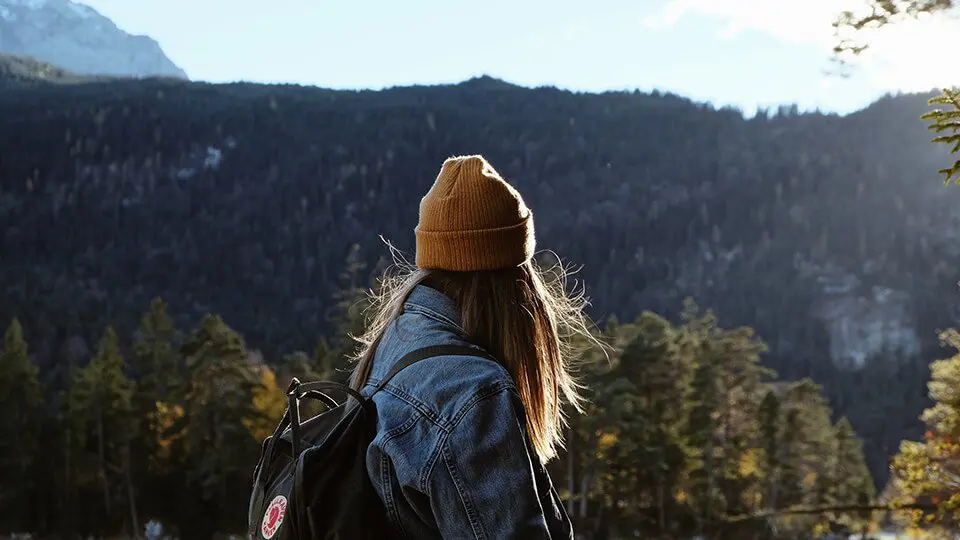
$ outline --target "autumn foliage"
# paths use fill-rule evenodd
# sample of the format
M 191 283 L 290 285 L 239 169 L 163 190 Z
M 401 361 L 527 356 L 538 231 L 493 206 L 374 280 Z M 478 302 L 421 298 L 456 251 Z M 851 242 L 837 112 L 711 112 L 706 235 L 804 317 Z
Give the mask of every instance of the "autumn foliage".
M 931 380 L 928 385 L 930 397 L 934 404 L 921 415 L 921 419 L 927 427 L 923 441 L 904 441 L 891 464 L 892 477 L 889 489 L 889 497 L 894 505 L 929 504 L 928 509 L 913 509 L 910 513 L 914 525 L 937 529 L 955 529 L 960 522 L 960 352 L 949 358 L 936 361 L 931 364 Z M 960 331 L 951 329 L 941 334 L 941 338 L 946 345 L 960 351 Z

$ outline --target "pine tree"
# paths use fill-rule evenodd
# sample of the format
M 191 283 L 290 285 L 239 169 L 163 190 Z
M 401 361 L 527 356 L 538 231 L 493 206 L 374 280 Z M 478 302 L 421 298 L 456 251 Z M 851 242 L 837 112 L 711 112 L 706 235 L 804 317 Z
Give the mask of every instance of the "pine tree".
M 944 89 L 942 94 L 930 100 L 930 105 L 943 105 L 950 108 L 944 109 L 936 109 L 925 114 L 922 118 L 930 122 L 929 128 L 939 134 L 932 142 L 945 144 L 949 147 L 952 154 L 960 154 L 960 89 Z M 945 184 L 954 179 L 960 185 L 960 159 L 956 159 L 953 165 L 938 171 L 945 176 Z
M 685 432 L 689 413 L 688 408 L 693 367 L 691 359 L 681 354 L 677 348 L 675 331 L 665 319 L 650 313 L 645 313 L 636 321 L 637 335 L 622 353 L 619 367 L 624 377 L 633 384 L 631 389 L 635 394 L 638 410 L 632 413 L 640 423 L 637 430 L 638 450 L 633 457 L 634 461 L 632 479 L 638 484 L 633 491 L 647 501 L 652 501 L 654 530 L 659 534 L 669 534 L 673 524 L 667 517 L 678 513 L 673 495 L 678 488 L 691 456 Z
M 872 479 L 865 461 L 861 443 L 849 421 L 844 416 L 834 426 L 833 462 L 835 469 L 832 475 L 831 495 L 833 503 L 840 506 L 868 505 L 872 502 L 876 494 Z M 870 518 L 870 513 L 858 513 L 848 512 L 832 517 L 835 524 L 832 528 L 832 532 L 851 534 L 862 532 Z
M 310 370 L 315 373 L 321 379 L 328 380 L 332 374 L 333 368 L 331 364 L 330 348 L 325 339 L 321 338 L 318 342 L 314 350 L 313 356 L 311 357 Z
M 755 337 L 752 329 L 746 327 L 727 330 L 719 328 L 712 313 L 700 313 L 696 304 L 687 300 L 682 316 L 686 323 L 684 327 L 697 365 L 692 385 L 693 405 L 690 416 L 690 443 L 699 451 L 700 459 L 690 477 L 695 480 L 691 487 L 700 515 L 701 533 L 706 532 L 726 513 L 741 514 L 755 510 L 756 498 L 761 492 L 759 463 L 759 451 L 752 446 L 759 437 L 758 410 L 763 393 L 763 381 L 773 373 L 760 365 L 759 358 L 767 346 Z
M 767 391 L 759 408 L 759 423 L 761 447 L 763 451 L 763 459 L 764 475 L 768 483 L 767 489 L 763 495 L 766 509 L 778 509 L 778 491 L 781 469 L 781 446 L 782 422 L 780 401 L 773 389 Z
M 750 513 L 759 510 L 756 501 L 763 491 L 762 471 L 759 467 L 760 451 L 754 443 L 760 437 L 759 424 L 759 407 L 766 388 L 765 380 L 773 375 L 772 371 L 762 367 L 760 363 L 760 355 L 766 352 L 766 345 L 756 337 L 752 328 L 742 327 L 720 332 L 713 341 L 720 369 L 722 398 L 720 407 L 721 437 L 723 444 L 723 460 L 724 480 L 722 485 L 727 513 L 736 514 Z
M 822 393 L 822 388 L 810 379 L 803 379 L 788 385 L 781 403 L 784 416 L 784 427 L 780 445 L 781 449 L 781 462 L 778 506 L 782 508 L 801 505 L 806 506 L 820 506 L 832 504 L 831 486 L 834 468 L 833 427 L 830 418 L 831 412 Z M 791 516 L 778 520 L 780 527 L 792 534 L 819 533 L 828 523 L 821 515 Z
M 137 378 L 137 389 L 133 403 L 138 424 L 137 436 L 132 444 L 133 474 L 139 483 L 150 483 L 154 489 L 142 490 L 136 499 L 143 502 L 144 510 L 157 514 L 171 513 L 169 509 L 175 478 L 179 464 L 171 461 L 169 454 L 165 452 L 164 432 L 169 423 L 170 411 L 181 407 L 178 401 L 182 393 L 181 360 L 174 343 L 177 333 L 164 301 L 156 297 L 151 303 L 150 310 L 141 316 L 139 328 L 134 336 L 131 361 L 131 370 Z
M 294 377 L 302 381 L 307 380 L 318 380 L 320 376 L 314 367 L 312 359 L 303 351 L 296 351 L 285 355 L 281 358 L 280 365 L 277 375 L 277 380 L 280 387 L 285 388 Z
M 688 436 L 691 446 L 695 450 L 696 459 L 691 461 L 690 484 L 689 489 L 696 512 L 698 527 L 697 534 L 709 532 L 717 517 L 725 511 L 725 502 L 720 484 L 722 461 L 722 446 L 718 439 L 720 428 L 718 412 L 721 398 L 718 384 L 720 377 L 717 364 L 710 346 L 704 343 L 700 354 L 697 358 L 697 365 L 691 386 L 693 399 L 688 426 Z
M 281 393 L 285 392 L 293 378 L 303 381 L 327 380 L 331 373 L 330 367 L 323 364 L 330 361 L 322 341 L 317 349 L 316 355 L 319 356 L 319 361 L 308 356 L 305 352 L 297 351 L 286 355 L 281 359 L 280 368 L 277 374 L 276 384 Z M 326 406 L 315 400 L 304 400 L 301 404 L 300 414 L 304 418 L 309 418 L 326 410 Z
M 156 408 L 156 403 L 168 399 L 178 388 L 181 378 L 180 356 L 175 349 L 174 341 L 177 333 L 172 320 L 167 311 L 167 305 L 162 299 L 156 298 L 151 303 L 150 310 L 142 315 L 139 326 L 133 342 L 133 353 L 131 365 L 138 378 L 138 400 L 142 401 L 139 409 L 149 413 Z
M 824 456 L 832 456 L 832 445 L 833 425 L 830 419 L 831 412 L 822 392 L 822 387 L 809 378 L 805 378 L 790 385 L 788 393 L 788 407 L 798 411 L 803 445 L 802 466 L 807 484 L 815 482 L 817 477 L 827 476 L 830 470 L 829 464 L 824 461 Z M 805 502 L 812 504 L 827 502 L 818 499 L 816 491 L 812 491 Z
M 89 515 L 100 517 L 93 526 L 99 533 L 116 533 L 123 529 L 124 523 L 128 532 L 139 529 L 130 478 L 130 445 L 136 426 L 133 408 L 134 383 L 125 375 L 126 364 L 120 352 L 116 332 L 108 327 L 100 341 L 96 355 L 88 365 L 76 372 L 68 392 L 66 404 L 71 442 L 76 451 L 74 471 L 81 491 L 92 498 L 99 491 L 101 506 L 93 506 Z
M 8 530 L 22 531 L 35 524 L 34 506 L 42 501 L 38 500 L 37 472 L 34 458 L 38 450 L 43 411 L 41 406 L 42 400 L 37 368 L 31 363 L 19 320 L 13 319 L 5 332 L 3 349 L 0 353 L 0 442 L 0 503 L 0 524 Z
M 776 486 L 778 495 L 776 500 L 778 508 L 783 508 L 798 505 L 804 501 L 803 478 L 803 424 L 800 418 L 800 411 L 795 407 L 788 407 L 783 416 L 783 424 L 782 437 L 779 444 L 781 451 L 779 478 Z
M 368 280 L 364 271 L 366 266 L 362 259 L 359 245 L 353 245 L 349 251 L 345 266 L 339 277 L 340 287 L 334 296 L 335 300 L 334 312 L 329 319 L 334 330 L 329 347 L 326 342 L 322 342 L 325 354 L 319 361 L 319 373 L 323 379 L 345 383 L 349 377 L 351 366 L 348 360 L 360 344 L 354 339 L 362 334 L 366 326 L 367 311 L 370 305 L 367 286 Z
M 572 517 L 582 523 L 586 522 L 588 513 L 593 507 L 593 502 L 601 495 L 603 488 L 598 478 L 603 477 L 603 458 L 597 451 L 603 432 L 604 414 L 606 410 L 607 394 L 606 388 L 615 377 L 615 359 L 606 356 L 602 351 L 588 347 L 588 340 L 584 340 L 574 345 L 575 350 L 581 350 L 580 380 L 588 397 L 584 414 L 571 414 L 566 443 L 566 453 L 559 461 L 563 463 L 567 480 L 566 493 L 568 511 Z M 605 335 L 601 335 L 600 339 L 615 341 L 616 330 L 609 330 Z
M 183 398 L 184 415 L 171 431 L 176 432 L 181 451 L 187 461 L 186 490 L 197 495 L 197 499 L 185 500 L 181 514 L 181 530 L 188 530 L 192 523 L 202 521 L 204 527 L 189 529 L 200 535 L 206 527 L 229 529 L 230 524 L 242 518 L 242 504 L 235 498 L 249 486 L 249 449 L 258 446 L 250 428 L 263 417 L 253 401 L 262 382 L 258 367 L 250 362 L 243 339 L 216 315 L 206 315 L 181 348 L 181 353 L 185 356 L 188 377 Z

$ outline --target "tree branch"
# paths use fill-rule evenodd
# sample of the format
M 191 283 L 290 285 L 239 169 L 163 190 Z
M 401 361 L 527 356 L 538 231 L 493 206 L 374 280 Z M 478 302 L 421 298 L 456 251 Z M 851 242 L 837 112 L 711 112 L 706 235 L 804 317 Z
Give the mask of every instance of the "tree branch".
M 789 515 L 806 515 L 830 513 L 840 513 L 886 511 L 890 512 L 916 510 L 933 511 L 937 509 L 937 505 L 930 503 L 914 503 L 896 506 L 892 505 L 851 505 L 829 506 L 797 506 L 776 510 L 771 510 L 750 514 L 731 516 L 725 519 L 726 523 L 730 524 L 753 520 Z

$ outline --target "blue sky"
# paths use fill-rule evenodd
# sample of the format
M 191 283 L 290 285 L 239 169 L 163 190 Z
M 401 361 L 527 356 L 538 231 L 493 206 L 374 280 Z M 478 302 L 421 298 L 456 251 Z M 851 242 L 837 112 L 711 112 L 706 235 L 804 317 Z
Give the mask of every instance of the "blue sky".
M 831 19 L 846 0 L 488 0 L 481 2 L 438 0 L 82 0 L 115 21 L 123 30 L 156 38 L 170 58 L 196 80 L 289 82 L 335 88 L 380 88 L 398 85 L 457 82 L 483 73 L 526 86 L 550 85 L 581 91 L 632 89 L 671 91 L 697 100 L 739 107 L 749 114 L 757 108 L 796 103 L 800 108 L 847 112 L 864 106 L 885 92 L 926 90 L 960 82 L 960 65 L 947 70 L 926 52 L 960 30 L 955 20 L 920 21 L 875 36 L 875 54 L 864 59 L 850 78 L 830 76 Z

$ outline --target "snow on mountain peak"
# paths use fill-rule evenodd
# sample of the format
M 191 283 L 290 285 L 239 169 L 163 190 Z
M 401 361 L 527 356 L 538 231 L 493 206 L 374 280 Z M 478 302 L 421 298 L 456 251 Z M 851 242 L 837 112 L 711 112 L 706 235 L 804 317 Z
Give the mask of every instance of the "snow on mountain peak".
M 151 76 L 168 76 L 187 79 L 186 74 L 167 57 L 157 42 L 145 36 L 135 36 L 122 31 L 109 19 L 88 5 L 72 0 L 0 0 L 0 53 L 18 56 L 28 56 L 66 69 L 79 75 L 103 75 L 140 77 Z

